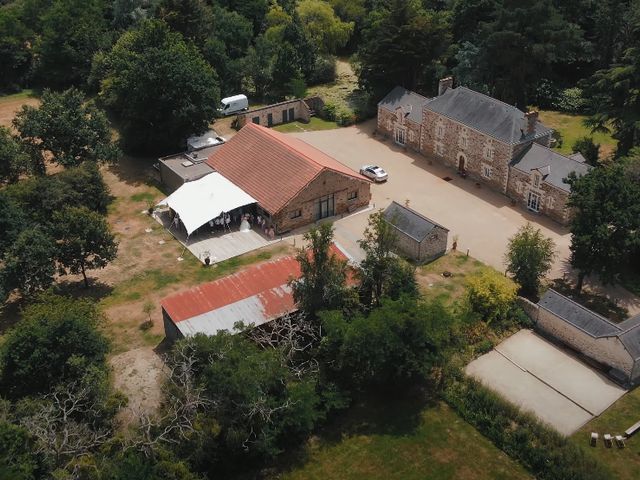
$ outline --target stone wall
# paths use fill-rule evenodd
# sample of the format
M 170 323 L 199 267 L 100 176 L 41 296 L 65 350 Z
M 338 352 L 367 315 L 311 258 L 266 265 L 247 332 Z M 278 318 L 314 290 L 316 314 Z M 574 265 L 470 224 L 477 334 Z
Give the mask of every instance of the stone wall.
M 615 368 L 623 372 L 631 379 L 634 362 L 631 357 L 617 337 L 610 337 L 594 338 L 543 308 L 539 308 L 537 328 L 546 334 L 558 340 L 584 355 L 601 363 Z
M 340 215 L 369 204 L 371 198 L 370 187 L 370 182 L 358 179 L 332 171 L 325 171 L 312 182 L 279 213 L 272 219 L 279 234 L 316 222 L 316 203 L 323 196 L 334 194 L 334 215 Z M 356 197 L 352 199 L 347 198 L 356 191 Z M 296 216 L 299 210 L 302 215 Z
M 424 108 L 420 146 L 420 152 L 424 155 L 435 159 L 449 167 L 458 171 L 461 157 L 464 161 L 465 171 L 468 176 L 497 190 L 504 193 L 507 185 L 509 163 L 512 158 L 512 147 L 491 137 Z
M 396 128 L 401 128 L 405 129 L 405 146 L 415 151 L 419 151 L 420 145 L 421 125 L 410 120 L 405 117 L 403 109 L 400 107 L 397 112 L 393 112 L 379 106 L 377 120 L 377 133 L 390 139 L 395 142 L 395 132 Z
M 238 128 L 242 128 L 247 122 L 253 122 L 256 117 L 260 125 L 264 126 L 273 126 L 297 120 L 307 123 L 310 119 L 310 110 L 306 103 L 300 99 L 294 99 L 241 113 L 237 117 L 237 124 Z M 290 109 L 294 110 L 293 114 L 294 118 L 290 118 Z M 269 125 L 269 115 L 271 115 L 272 123 Z
M 441 256 L 446 252 L 448 233 L 444 228 L 437 227 L 421 242 L 417 242 L 416 240 L 400 230 L 396 229 L 397 237 L 396 250 L 402 255 L 410 259 L 419 263 L 425 263 Z
M 533 181 L 531 176 L 512 167 L 511 170 L 506 194 L 520 205 L 526 209 L 528 200 L 529 192 L 533 191 L 541 195 L 539 213 L 549 217 L 561 224 L 566 225 L 570 219 L 570 211 L 565 207 L 570 193 L 559 189 L 542 181 L 541 182 L 539 188 L 533 187 Z

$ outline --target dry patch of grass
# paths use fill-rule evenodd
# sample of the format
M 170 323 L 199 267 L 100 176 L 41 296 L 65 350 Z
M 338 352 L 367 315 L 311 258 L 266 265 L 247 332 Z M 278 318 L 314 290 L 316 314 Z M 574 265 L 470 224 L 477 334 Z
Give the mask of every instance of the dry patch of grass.
M 0 126 L 11 127 L 11 123 L 16 113 L 20 110 L 23 105 L 28 105 L 37 106 L 39 103 L 39 99 L 33 90 L 25 90 L 17 94 L 0 97 Z

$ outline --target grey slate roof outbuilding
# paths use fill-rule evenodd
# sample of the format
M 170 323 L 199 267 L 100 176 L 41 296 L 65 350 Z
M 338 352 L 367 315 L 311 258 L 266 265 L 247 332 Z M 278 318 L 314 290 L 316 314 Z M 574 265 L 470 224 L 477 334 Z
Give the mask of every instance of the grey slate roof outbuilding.
M 524 112 L 515 107 L 483 94 L 461 86 L 456 88 L 449 88 L 443 94 L 428 101 L 425 108 L 441 115 L 468 126 L 508 144 L 517 144 L 550 134 L 553 130 L 544 126 L 541 122 L 537 121 L 534 135 L 526 135 L 527 123 Z
M 568 324 L 592 338 L 596 348 L 591 350 L 587 344 L 577 339 L 578 335 L 569 331 L 565 333 L 566 337 L 559 339 L 586 355 L 612 367 L 610 372 L 615 378 L 632 385 L 640 383 L 640 314 L 618 323 L 613 322 L 581 305 L 573 300 L 549 288 L 538 303 L 538 307 L 552 314 L 553 318 Z M 624 374 L 615 363 L 609 363 L 609 358 L 615 358 L 619 361 L 621 357 L 626 358 L 628 363 L 633 366 Z M 609 352 L 605 356 L 601 356 L 603 351 Z
M 555 152 L 549 148 L 544 147 L 536 143 L 532 143 L 517 157 L 511 162 L 511 166 L 520 171 L 526 174 L 530 174 L 532 170 L 538 170 L 542 175 L 543 181 L 566 192 L 570 192 L 570 186 L 564 181 L 573 171 L 578 176 L 582 176 L 590 171 L 592 167 L 585 163 L 570 157 L 565 156 Z
M 407 110 L 409 111 L 406 118 L 418 124 L 422 122 L 422 112 L 424 105 L 430 100 L 423 96 L 399 86 L 397 86 L 379 102 L 378 106 L 394 112 L 399 108 L 403 108 L 406 114 Z
M 416 261 L 423 262 L 437 257 L 445 253 L 447 244 L 448 229 L 411 209 L 393 201 L 383 213 L 385 220 L 397 230 L 398 236 L 398 247 L 401 252 Z

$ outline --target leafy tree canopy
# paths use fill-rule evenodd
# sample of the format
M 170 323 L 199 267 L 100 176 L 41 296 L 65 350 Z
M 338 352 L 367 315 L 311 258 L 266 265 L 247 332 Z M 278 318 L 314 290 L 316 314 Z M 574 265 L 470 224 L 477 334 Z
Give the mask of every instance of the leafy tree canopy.
M 213 119 L 219 100 L 219 90 L 217 77 L 211 66 L 207 64 L 195 46 L 186 42 L 179 33 L 171 32 L 164 22 L 157 20 L 146 20 L 137 29 L 124 33 L 110 52 L 96 58 L 94 74 L 100 81 L 100 99 L 119 117 L 124 144 L 130 149 L 142 152 L 162 152 L 182 148 L 188 135 L 203 133 Z
M 5 182 L 13 183 L 17 181 L 21 174 L 28 173 L 31 169 L 31 158 L 19 139 L 15 138 L 7 128 L 0 127 L 0 183 Z
M 339 49 L 345 46 L 353 32 L 354 26 L 354 22 L 343 22 L 336 15 L 331 5 L 323 0 L 301 0 L 297 5 L 296 9 L 306 33 L 313 44 L 317 45 L 322 53 L 334 53 Z
M 67 167 L 76 166 L 85 161 L 99 162 L 104 161 L 115 161 L 120 153 L 113 142 L 109 123 L 104 112 L 96 107 L 92 102 L 86 102 L 84 94 L 75 88 L 72 88 L 60 93 L 47 90 L 43 93 L 40 107 L 25 106 L 18 112 L 13 122 L 22 140 L 44 155 L 50 153 L 54 162 Z
M 78 300 L 52 295 L 45 295 L 40 298 L 38 302 L 26 308 L 20 321 L 6 336 L 5 340 L 0 347 L 0 383 L 3 391 L 12 398 L 16 398 L 49 392 L 55 385 L 80 379 L 89 367 L 106 368 L 105 359 L 108 349 L 107 341 L 97 328 L 102 318 L 94 303 L 88 300 Z

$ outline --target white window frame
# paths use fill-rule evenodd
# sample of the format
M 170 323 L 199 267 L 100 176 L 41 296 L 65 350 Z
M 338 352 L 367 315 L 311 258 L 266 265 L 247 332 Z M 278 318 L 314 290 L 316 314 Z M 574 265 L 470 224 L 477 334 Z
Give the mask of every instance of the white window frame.
M 353 190 L 355 191 L 348 192 L 347 200 L 356 200 L 358 197 L 358 192 L 357 190 Z
M 527 208 L 532 211 L 536 213 L 540 211 L 540 207 L 542 202 L 542 196 L 540 193 L 530 190 L 527 197 Z M 533 200 L 537 197 L 537 200 Z
M 555 200 L 550 194 L 547 198 L 547 208 L 550 209 L 554 209 L 555 205 Z
M 406 127 L 398 126 L 397 125 L 394 131 L 394 137 L 395 143 L 399 145 L 404 146 L 406 145 L 407 137 Z
M 493 171 L 493 167 L 489 165 L 483 163 L 482 166 L 482 175 L 484 178 L 491 179 L 492 177 Z

